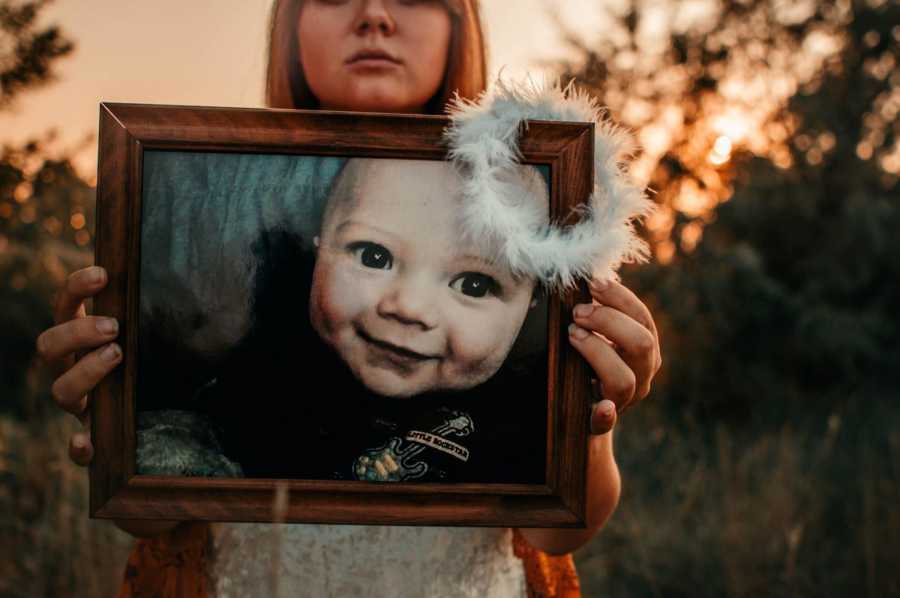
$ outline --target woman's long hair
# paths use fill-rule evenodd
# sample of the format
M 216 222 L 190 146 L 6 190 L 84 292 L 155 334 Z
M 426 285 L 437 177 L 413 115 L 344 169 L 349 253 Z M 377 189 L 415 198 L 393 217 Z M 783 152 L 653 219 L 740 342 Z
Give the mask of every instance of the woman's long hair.
M 447 64 L 442 83 L 436 94 L 426 103 L 426 113 L 442 114 L 448 102 L 455 92 L 465 99 L 473 99 L 486 88 L 486 55 L 482 29 L 476 0 L 442 0 L 451 17 L 451 32 Z M 268 57 L 266 80 L 266 104 L 272 108 L 318 108 L 318 103 L 307 83 L 299 58 L 298 19 L 303 0 L 275 0 L 270 15 Z

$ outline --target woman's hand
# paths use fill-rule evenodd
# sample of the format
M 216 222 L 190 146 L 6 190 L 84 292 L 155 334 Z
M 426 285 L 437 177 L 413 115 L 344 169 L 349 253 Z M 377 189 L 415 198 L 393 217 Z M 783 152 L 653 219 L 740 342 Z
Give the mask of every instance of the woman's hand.
M 75 415 L 85 427 L 85 432 L 74 433 L 69 443 L 69 457 L 77 464 L 84 466 L 89 464 L 93 456 L 93 449 L 90 438 L 90 413 L 87 402 L 87 394 L 121 361 L 122 351 L 118 344 L 111 342 L 118 336 L 118 322 L 112 318 L 85 315 L 84 299 L 95 295 L 106 286 L 108 279 L 106 271 L 102 267 L 93 266 L 71 273 L 58 293 L 54 314 L 55 325 L 39 335 L 36 342 L 38 355 L 59 373 L 51 388 L 51 393 L 56 403 L 63 409 Z M 95 349 L 76 361 L 75 351 Z
M 586 544 L 605 524 L 617 506 L 621 491 L 621 478 L 613 453 L 612 430 L 617 420 L 617 414 L 648 395 L 653 377 L 662 365 L 657 331 L 649 310 L 630 290 L 616 282 L 590 285 L 593 303 L 576 306 L 573 313 L 575 321 L 569 328 L 570 341 L 592 367 L 597 378 L 596 388 L 603 398 L 594 408 L 591 419 L 592 436 L 589 443 L 586 497 L 586 529 L 520 528 L 521 533 L 531 545 L 549 554 L 560 555 L 569 553 Z
M 54 314 L 55 326 L 41 333 L 36 341 L 38 354 L 45 362 L 60 373 L 51 388 L 51 394 L 58 405 L 76 416 L 85 427 L 85 431 L 73 435 L 69 443 L 69 457 L 77 464 L 84 466 L 89 464 L 93 456 L 93 448 L 90 438 L 90 413 L 86 395 L 122 360 L 121 348 L 113 340 L 118 336 L 118 322 L 112 318 L 85 315 L 84 299 L 95 295 L 106 286 L 109 277 L 102 267 L 92 266 L 72 273 L 67 278 L 57 297 Z M 116 526 L 136 537 L 152 537 L 173 529 L 180 523 L 175 521 L 113 520 Z M 77 350 L 95 349 L 76 361 L 74 355 Z
M 594 408 L 591 419 L 591 433 L 604 434 L 614 427 L 618 414 L 648 395 L 653 377 L 662 365 L 657 329 L 648 308 L 628 289 L 614 280 L 605 284 L 592 281 L 590 287 L 593 303 L 577 305 L 574 310 L 574 322 L 569 328 L 570 341 L 592 367 L 596 376 L 596 390 L 602 399 Z

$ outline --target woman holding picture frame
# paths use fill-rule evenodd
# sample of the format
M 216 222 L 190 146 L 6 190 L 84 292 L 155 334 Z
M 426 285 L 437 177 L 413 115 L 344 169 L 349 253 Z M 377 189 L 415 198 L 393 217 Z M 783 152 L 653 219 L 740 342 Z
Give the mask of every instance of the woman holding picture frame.
M 591 285 L 595 303 L 576 307 L 568 337 L 593 370 L 605 396 L 594 408 L 588 460 L 588 528 L 584 530 L 540 529 L 444 528 L 329 526 L 295 526 L 298 533 L 287 535 L 287 588 L 315 595 L 323 587 L 342 595 L 513 595 L 526 588 L 554 596 L 577 586 L 577 578 L 551 580 L 539 573 L 538 561 L 552 565 L 548 570 L 573 574 L 570 554 L 596 534 L 614 511 L 620 492 L 619 476 L 612 450 L 612 429 L 619 413 L 648 394 L 652 378 L 661 365 L 656 328 L 647 308 L 621 284 Z M 486 86 L 485 50 L 475 0 L 277 0 L 272 8 L 267 85 L 268 107 L 441 114 L 455 91 L 463 98 L 475 98 Z M 57 403 L 89 426 L 86 394 L 123 359 L 116 341 L 118 322 L 86 315 L 83 302 L 106 286 L 106 272 L 94 266 L 71 274 L 59 295 L 54 326 L 37 339 L 39 354 L 62 371 L 52 390 Z M 261 535 L 259 524 L 221 524 L 207 537 L 207 526 L 188 523 L 117 521 L 120 528 L 146 540 L 139 541 L 121 596 L 135 595 L 151 581 L 152 554 L 186 552 L 187 562 L 202 565 L 200 542 L 221 562 L 242 563 L 244 576 L 222 565 L 206 578 L 214 591 L 230 584 L 240 595 L 259 591 L 271 573 L 266 562 L 254 562 L 253 536 Z M 93 456 L 88 432 L 72 437 L 69 452 L 74 462 L 87 466 Z M 321 569 L 305 557 L 314 549 L 326 552 L 347 565 Z M 154 583 L 180 587 L 198 572 L 169 570 Z M 514 537 L 518 554 L 526 555 L 524 569 L 509 547 Z M 76 361 L 73 354 L 85 351 L 85 356 Z M 447 545 L 463 548 L 448 553 Z M 547 555 L 567 555 L 557 561 Z

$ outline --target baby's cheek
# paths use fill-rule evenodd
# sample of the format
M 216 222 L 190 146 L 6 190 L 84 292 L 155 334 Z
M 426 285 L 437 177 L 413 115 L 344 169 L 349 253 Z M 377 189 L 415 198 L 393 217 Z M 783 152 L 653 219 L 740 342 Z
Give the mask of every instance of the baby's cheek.
M 385 283 L 383 273 L 374 271 L 370 272 L 356 268 L 336 268 L 332 272 L 328 282 L 329 294 L 329 312 L 328 317 L 341 324 L 347 324 L 356 319 L 375 309 L 378 299 L 383 292 L 382 288 Z
M 311 311 L 314 323 L 321 331 L 334 332 L 346 319 L 352 315 L 353 307 L 347 299 L 354 294 L 347 292 L 346 281 L 347 277 L 340 272 L 334 261 L 321 258 L 315 270 L 311 298 L 312 302 Z
M 510 324 L 493 312 L 483 313 L 464 312 L 456 314 L 449 324 L 449 343 L 455 364 L 461 369 L 474 371 L 486 368 L 499 367 L 512 345 L 512 332 Z

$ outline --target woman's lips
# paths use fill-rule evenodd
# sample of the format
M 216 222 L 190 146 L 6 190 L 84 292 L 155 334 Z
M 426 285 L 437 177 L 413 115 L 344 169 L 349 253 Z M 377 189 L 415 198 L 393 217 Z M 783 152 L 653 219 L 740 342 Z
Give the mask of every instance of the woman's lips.
M 362 68 L 384 68 L 395 67 L 401 64 L 400 60 L 387 52 L 380 50 L 364 50 L 354 54 L 346 62 L 347 66 Z
M 387 70 L 396 68 L 399 66 L 397 63 L 383 59 L 361 59 L 347 64 L 348 68 L 355 70 Z

